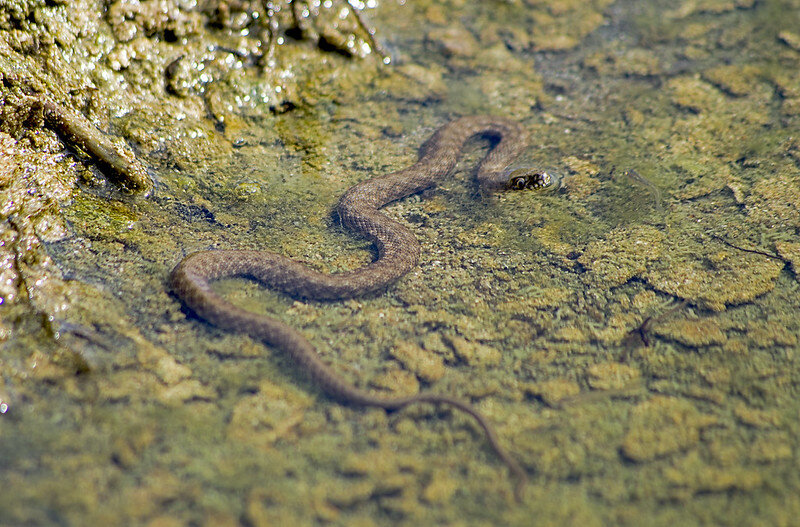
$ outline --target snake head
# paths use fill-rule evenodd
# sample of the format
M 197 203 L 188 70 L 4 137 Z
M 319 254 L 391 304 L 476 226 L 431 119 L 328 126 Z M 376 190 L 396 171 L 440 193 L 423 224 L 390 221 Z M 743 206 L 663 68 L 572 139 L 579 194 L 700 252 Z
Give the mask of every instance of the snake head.
M 560 180 L 552 172 L 534 168 L 527 167 L 514 169 L 508 173 L 507 177 L 506 188 L 513 190 L 542 189 L 558 189 Z

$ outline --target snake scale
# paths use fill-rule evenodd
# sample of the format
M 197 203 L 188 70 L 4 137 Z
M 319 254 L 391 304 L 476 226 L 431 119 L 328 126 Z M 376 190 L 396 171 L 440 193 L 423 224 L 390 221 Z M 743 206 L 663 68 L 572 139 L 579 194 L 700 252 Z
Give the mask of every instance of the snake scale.
M 197 316 L 219 327 L 247 334 L 289 354 L 326 393 L 344 403 L 396 410 L 418 402 L 450 405 L 473 417 L 483 431 L 492 448 L 509 469 L 515 481 L 515 496 L 519 499 L 527 479 L 525 471 L 501 446 L 491 425 L 470 403 L 450 396 L 426 392 L 404 397 L 386 397 L 357 388 L 326 365 L 306 338 L 293 328 L 275 319 L 245 310 L 232 304 L 213 291 L 210 283 L 221 278 L 240 276 L 249 277 L 294 297 L 322 300 L 342 299 L 381 290 L 407 273 L 417 265 L 421 248 L 411 231 L 378 211 L 384 205 L 429 188 L 454 168 L 466 142 L 475 135 L 493 140 L 493 146 L 478 166 L 477 179 L 483 189 L 542 187 L 550 184 L 547 173 L 519 173 L 510 179 L 507 168 L 527 145 L 525 128 L 515 122 L 499 117 L 472 116 L 457 119 L 443 126 L 422 146 L 418 161 L 408 168 L 367 180 L 352 187 L 341 198 L 337 207 L 338 215 L 345 226 L 373 242 L 378 250 L 378 258 L 368 265 L 352 271 L 334 274 L 320 273 L 299 262 L 271 252 L 242 250 L 217 250 L 196 252 L 185 257 L 174 269 L 171 276 L 172 289 Z

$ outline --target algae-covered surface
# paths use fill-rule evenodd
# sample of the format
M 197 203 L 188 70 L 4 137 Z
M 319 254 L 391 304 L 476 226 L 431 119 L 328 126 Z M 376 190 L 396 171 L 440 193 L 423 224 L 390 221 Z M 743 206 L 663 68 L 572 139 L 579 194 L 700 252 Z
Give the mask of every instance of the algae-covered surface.
M 800 392 L 800 2 L 793 0 L 572 1 L 566 0 L 256 2 L 160 0 L 1 0 L 0 16 L 0 525 L 266 526 L 271 525 L 795 525 L 800 514 Z M 456 411 L 420 405 L 396 413 L 343 406 L 327 396 L 281 353 L 243 335 L 224 332 L 191 315 L 168 289 L 168 272 L 188 252 L 211 248 L 251 248 L 277 251 L 329 273 L 360 267 L 375 257 L 370 245 L 345 231 L 331 212 L 339 196 L 356 182 L 409 165 L 433 130 L 454 117 L 477 114 L 509 116 L 529 127 L 533 141 L 516 165 L 546 166 L 560 176 L 556 190 L 483 195 L 473 182 L 474 168 L 487 146 L 471 142 L 458 169 L 434 190 L 390 205 L 386 213 L 412 229 L 422 245 L 421 265 L 383 293 L 334 302 L 297 301 L 244 280 L 224 280 L 216 288 L 238 305 L 277 317 L 302 331 L 331 366 L 356 385 L 387 394 L 433 390 L 471 400 L 531 477 L 521 504 L 515 501 L 506 471 L 472 421 Z M 155 187 L 149 192 L 127 193 L 79 146 L 71 145 L 30 102 L 46 100 L 85 116 L 101 130 L 123 140 L 147 169 Z M 372 23 L 386 61 L 360 22 Z

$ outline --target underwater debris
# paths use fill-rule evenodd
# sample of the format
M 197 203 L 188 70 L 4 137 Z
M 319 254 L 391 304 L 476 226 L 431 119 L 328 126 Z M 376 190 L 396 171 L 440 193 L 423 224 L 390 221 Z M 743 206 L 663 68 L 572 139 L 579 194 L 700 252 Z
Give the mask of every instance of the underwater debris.
M 31 111 L 41 112 L 44 125 L 54 131 L 70 146 L 86 153 L 101 169 L 104 175 L 113 183 L 125 190 L 133 192 L 147 191 L 152 188 L 152 182 L 145 168 L 126 145 L 125 147 L 120 139 L 114 140 L 99 130 L 84 116 L 52 101 L 45 97 L 30 97 L 24 102 Z

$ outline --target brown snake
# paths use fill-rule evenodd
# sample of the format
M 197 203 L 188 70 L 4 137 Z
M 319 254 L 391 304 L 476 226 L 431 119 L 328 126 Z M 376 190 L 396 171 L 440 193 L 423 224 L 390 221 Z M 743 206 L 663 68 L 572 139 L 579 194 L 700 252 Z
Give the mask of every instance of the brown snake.
M 443 126 L 424 144 L 418 161 L 406 169 L 367 180 L 352 187 L 340 199 L 336 210 L 343 224 L 375 243 L 379 257 L 367 266 L 348 272 L 333 274 L 320 273 L 301 263 L 271 252 L 236 250 L 201 251 L 189 255 L 176 266 L 171 275 L 172 288 L 188 307 L 202 318 L 217 326 L 247 334 L 287 353 L 330 395 L 345 403 L 396 410 L 415 403 L 434 403 L 450 405 L 472 416 L 480 426 L 495 452 L 508 467 L 516 481 L 515 494 L 519 501 L 527 478 L 523 469 L 501 446 L 493 429 L 484 417 L 468 402 L 444 395 L 426 392 L 404 397 L 384 397 L 355 387 L 324 363 L 313 347 L 298 331 L 278 320 L 236 307 L 213 291 L 210 282 L 226 277 L 245 276 L 295 297 L 332 300 L 351 297 L 382 289 L 407 273 L 419 263 L 420 247 L 414 235 L 402 225 L 377 210 L 389 203 L 429 188 L 454 168 L 464 145 L 471 137 L 478 135 L 497 141 L 479 165 L 477 178 L 483 188 L 531 188 L 550 185 L 547 173 L 521 173 L 518 169 L 510 181 L 506 169 L 526 146 L 526 131 L 517 123 L 502 118 L 477 116 L 460 118 Z

